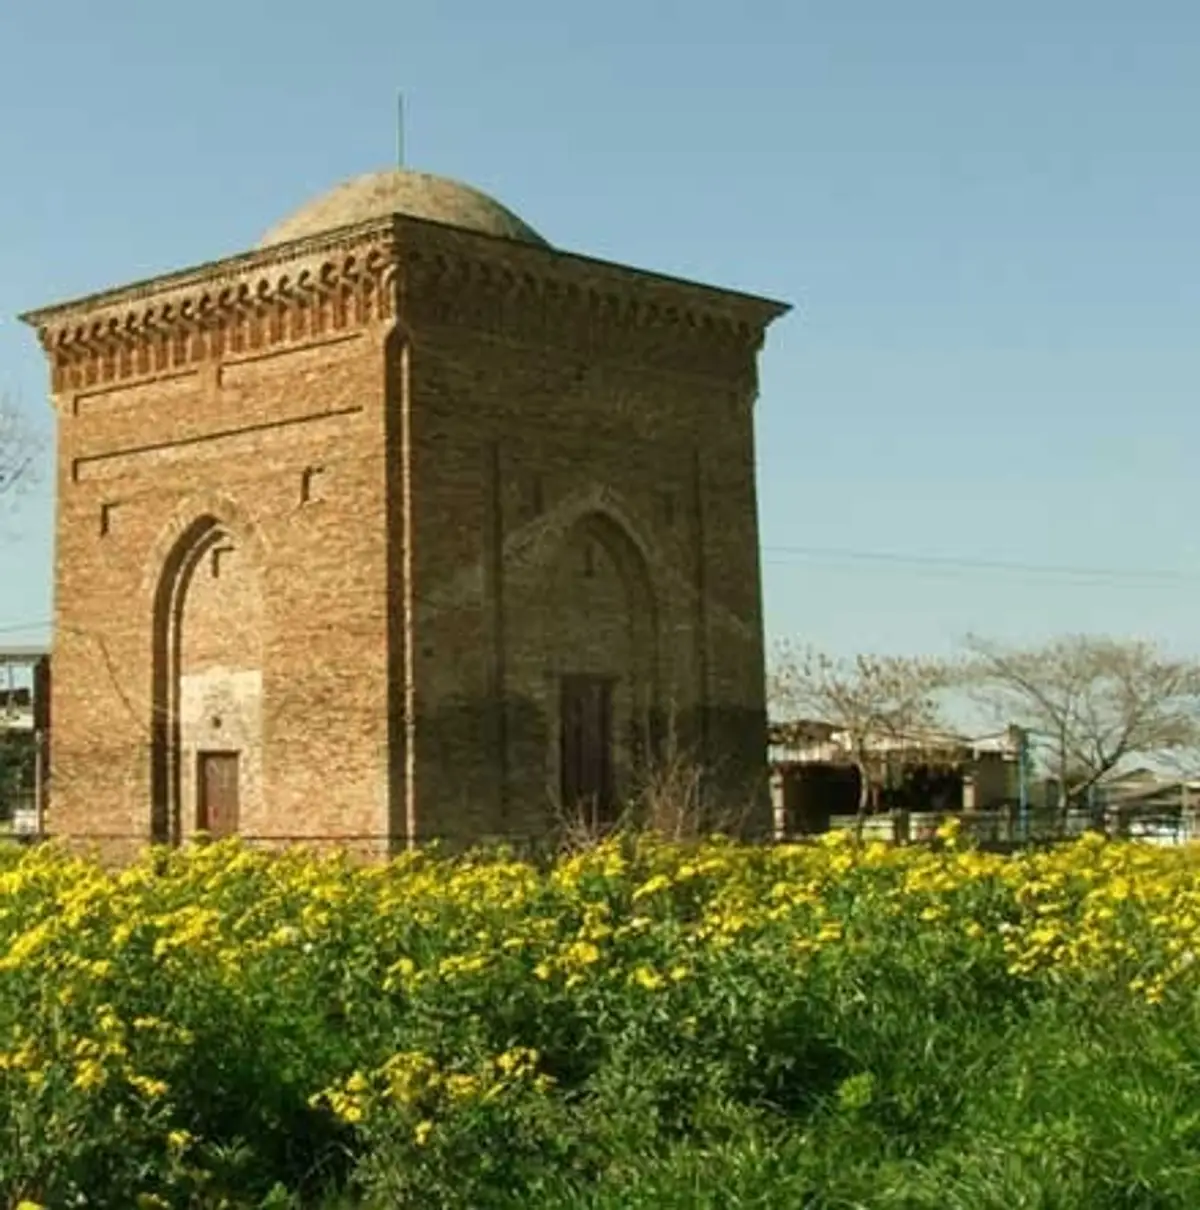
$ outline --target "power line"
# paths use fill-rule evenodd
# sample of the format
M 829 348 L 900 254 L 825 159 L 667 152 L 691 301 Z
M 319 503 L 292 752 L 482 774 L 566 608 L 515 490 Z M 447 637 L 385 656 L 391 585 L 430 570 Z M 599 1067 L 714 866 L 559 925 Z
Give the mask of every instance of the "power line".
M 786 559 L 763 558 L 764 565 L 792 565 L 797 561 L 824 562 L 847 562 L 863 565 L 875 564 L 902 570 L 911 568 L 950 573 L 975 572 L 1072 578 L 1090 581 L 1158 582 L 1185 585 L 1200 583 L 1200 574 L 1174 569 L 1127 569 L 1029 563 L 958 556 L 936 556 L 911 553 L 876 551 L 847 548 L 767 545 L 762 548 L 765 556 L 773 552 L 794 557 Z M 53 625 L 52 619 L 38 619 L 23 623 L 14 623 L 0 626 L 0 634 L 24 633 L 49 628 Z
M 50 627 L 53 621 L 47 619 L 20 624 L 12 624 L 0 626 L 0 634 L 11 634 L 37 630 Z
M 900 567 L 921 567 L 935 570 L 992 572 L 1012 574 L 1057 576 L 1095 580 L 1157 581 L 1179 583 L 1200 583 L 1200 572 L 1188 572 L 1177 569 L 1125 569 L 1056 564 L 1041 564 L 960 556 L 939 556 L 897 552 L 871 551 L 847 548 L 764 545 L 764 554 L 776 553 L 814 561 L 845 561 L 859 563 L 875 563 Z M 764 562 L 782 563 L 788 560 L 768 560 Z
M 822 562 L 846 562 L 862 565 L 879 565 L 897 570 L 918 569 L 948 573 L 973 572 L 1054 577 L 1095 581 L 1172 584 L 1187 585 L 1200 583 L 1200 574 L 1176 569 L 1124 569 L 1055 564 L 1040 564 L 959 556 L 939 556 L 897 552 L 873 551 L 850 548 L 766 545 L 762 548 L 765 556 L 774 553 L 793 557 L 785 559 L 763 558 L 764 565 L 788 565 L 798 561 Z M 53 627 L 52 619 L 38 619 L 26 622 L 0 625 L 0 634 L 13 634 L 37 631 Z

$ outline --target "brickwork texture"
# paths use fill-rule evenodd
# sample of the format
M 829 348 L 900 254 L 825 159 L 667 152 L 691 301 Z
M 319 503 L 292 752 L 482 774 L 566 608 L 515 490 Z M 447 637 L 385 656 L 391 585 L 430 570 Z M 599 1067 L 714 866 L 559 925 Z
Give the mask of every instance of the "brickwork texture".
M 59 423 L 53 698 L 47 830 L 117 849 L 186 840 L 197 828 L 201 753 L 237 754 L 237 830 L 260 841 L 335 843 L 375 853 L 437 836 L 459 845 L 497 836 L 537 840 L 561 818 L 562 678 L 595 676 L 612 685 L 611 757 L 617 797 L 631 799 L 669 731 L 706 770 L 713 802 L 745 804 L 749 829 L 769 827 L 753 418 L 758 349 L 784 305 L 560 252 L 473 190 L 456 211 L 454 184 L 397 172 L 392 192 L 380 173 L 302 209 L 252 253 L 28 314 L 48 357 Z

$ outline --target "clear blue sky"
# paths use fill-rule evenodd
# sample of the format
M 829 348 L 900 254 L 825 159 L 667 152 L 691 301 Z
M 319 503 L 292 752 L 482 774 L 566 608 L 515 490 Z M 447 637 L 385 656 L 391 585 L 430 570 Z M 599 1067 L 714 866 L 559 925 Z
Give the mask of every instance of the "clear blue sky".
M 836 651 L 947 652 L 968 629 L 1014 640 L 1082 630 L 1154 636 L 1171 647 L 1200 652 L 1200 20 L 1196 0 L 906 0 L 549 3 L 209 0 L 201 6 L 86 0 L 10 3 L 0 8 L 0 384 L 42 413 L 46 379 L 40 352 L 14 315 L 29 307 L 246 249 L 279 216 L 343 178 L 394 161 L 396 87 L 407 91 L 409 165 L 476 183 L 564 248 L 787 299 L 798 308 L 774 329 L 764 356 L 759 414 L 760 492 L 768 628 Z M 51 485 L 5 519 L 0 547 L 0 623 L 8 640 L 44 638 L 51 607 Z M 1101 569 L 1096 576 L 935 562 L 939 559 Z

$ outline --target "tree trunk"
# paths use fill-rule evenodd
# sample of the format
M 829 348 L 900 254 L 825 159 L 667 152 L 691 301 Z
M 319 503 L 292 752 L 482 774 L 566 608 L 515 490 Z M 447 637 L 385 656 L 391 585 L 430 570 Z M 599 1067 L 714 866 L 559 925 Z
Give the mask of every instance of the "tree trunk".
M 865 820 L 872 802 L 873 790 L 872 780 L 868 771 L 865 759 L 858 757 L 855 766 L 860 776 L 859 799 L 855 824 L 855 840 L 861 842 L 865 824 Z

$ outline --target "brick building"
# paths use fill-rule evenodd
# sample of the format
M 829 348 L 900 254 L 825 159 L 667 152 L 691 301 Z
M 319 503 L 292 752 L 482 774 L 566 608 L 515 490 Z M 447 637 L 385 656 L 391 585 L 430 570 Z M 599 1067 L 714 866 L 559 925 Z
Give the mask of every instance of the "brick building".
M 587 798 L 609 806 L 628 794 L 647 751 L 670 718 L 713 770 L 720 794 L 752 796 L 767 826 L 763 653 L 753 431 L 757 352 L 781 304 L 561 252 L 484 194 L 443 179 L 396 169 L 355 179 L 304 206 L 245 254 L 26 314 L 48 357 L 59 424 L 53 714 L 47 823 L 50 833 L 122 842 L 183 840 L 197 828 L 274 839 L 326 839 L 384 849 L 415 838 L 544 834 L 553 804 Z

